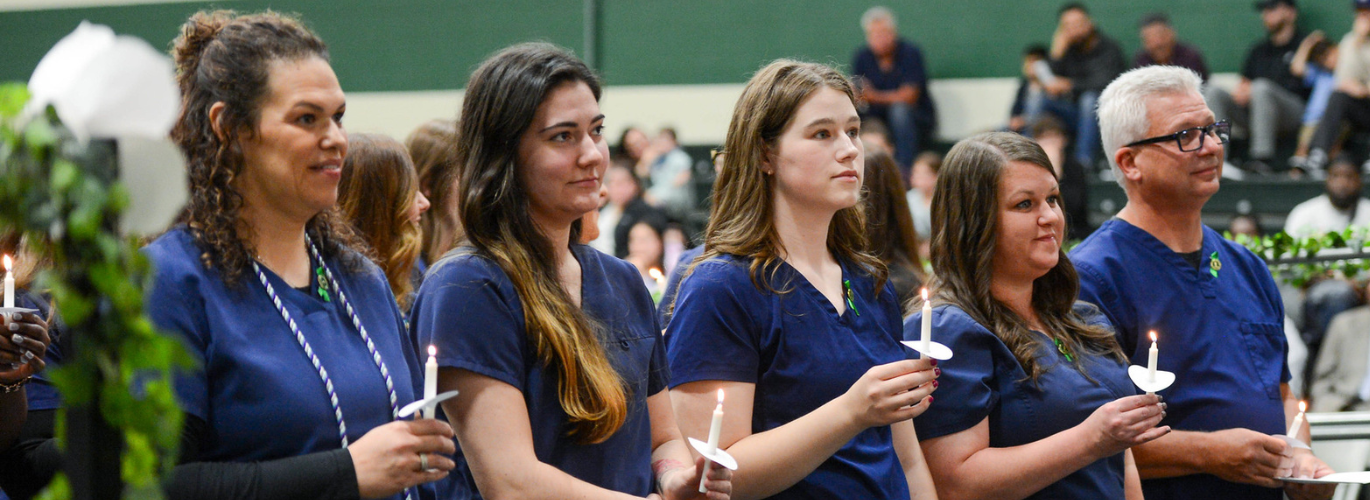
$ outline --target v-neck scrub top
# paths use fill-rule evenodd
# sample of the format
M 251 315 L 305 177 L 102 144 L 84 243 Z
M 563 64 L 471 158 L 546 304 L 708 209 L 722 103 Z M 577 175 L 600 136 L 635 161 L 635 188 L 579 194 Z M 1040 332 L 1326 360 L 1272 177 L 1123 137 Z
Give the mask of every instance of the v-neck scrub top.
M 792 267 L 783 262 L 772 272 L 761 273 L 780 294 L 756 288 L 749 273 L 750 259 L 726 255 L 705 260 L 681 283 L 675 311 L 666 332 L 673 386 L 709 379 L 755 384 L 751 434 L 759 433 L 784 425 L 842 395 L 872 367 L 906 359 L 905 348 L 900 344 L 902 313 L 889 283 L 877 290 L 871 276 L 850 263 L 842 263 L 843 279 L 851 281 L 851 293 L 843 293 L 855 305 L 840 315 L 829 300 Z M 823 499 L 842 498 L 909 499 L 905 475 L 894 449 L 889 426 L 863 430 L 803 480 L 771 498 L 782 499 Z
M 1045 334 L 1038 332 L 1035 358 L 1044 370 L 1035 384 L 1003 341 L 956 306 L 944 305 L 933 309 L 932 331 L 936 340 L 949 346 L 956 356 L 938 364 L 942 371 L 934 403 L 913 422 L 920 439 L 933 439 L 970 429 L 988 418 L 990 448 L 1007 448 L 1036 442 L 1080 424 L 1102 405 L 1137 393 L 1122 363 L 1115 358 L 1090 352 L 1075 352 L 1083 372 L 1066 359 Z M 1098 460 L 1027 497 L 1031 499 L 1122 499 L 1124 495 L 1124 453 Z M 904 336 L 908 341 L 921 338 L 921 310 L 904 322 Z M 1076 310 L 1088 323 L 1108 325 L 1094 306 L 1077 304 Z
M 522 304 L 512 281 L 496 263 L 469 250 L 451 253 L 431 266 L 414 304 L 412 322 L 421 346 L 434 345 L 437 349 L 437 361 L 440 367 L 462 369 L 504 382 L 520 390 L 527 408 L 534 450 L 538 460 L 595 486 L 644 497 L 653 491 L 651 427 L 646 398 L 665 390 L 669 374 L 653 303 L 635 266 L 578 243 L 570 247 L 582 270 L 582 310 L 601 328 L 602 347 L 628 390 L 628 416 L 620 430 L 599 444 L 581 444 L 568 437 L 568 417 L 559 403 L 559 373 L 542 362 L 528 336 Z M 458 467 L 437 486 L 440 498 L 482 498 L 460 449 L 455 458 Z
M 208 440 L 201 446 L 201 458 L 208 462 L 254 462 L 340 449 L 339 427 L 324 383 L 255 274 L 244 275 L 239 286 L 229 288 L 216 270 L 206 268 L 199 259 L 202 252 L 184 227 L 177 227 L 144 249 L 155 267 L 155 277 L 146 301 L 147 314 L 158 328 L 181 336 L 200 367 L 177 376 L 175 389 L 184 411 L 207 422 Z M 337 296 L 327 303 L 317 295 L 299 291 L 263 266 L 264 272 L 331 378 L 346 422 L 348 439 L 353 443 L 373 428 L 392 421 L 392 408 L 383 376 Z M 413 349 L 403 331 L 401 316 L 382 271 L 356 254 L 365 268 L 351 273 L 336 259 L 325 259 L 375 345 L 392 378 L 399 407 L 414 401 L 420 379 Z
M 1254 254 L 1204 225 L 1200 267 L 1196 268 L 1152 235 L 1121 219 L 1112 219 L 1070 252 L 1081 280 L 1081 299 L 1098 305 L 1114 324 L 1119 342 L 1134 364 L 1147 364 L 1150 329 L 1158 332 L 1158 369 L 1176 373 L 1176 383 L 1160 393 L 1168 403 L 1167 416 L 1161 424 L 1183 431 L 1214 431 L 1240 427 L 1272 435 L 1284 433 L 1285 415 L 1279 387 L 1290 378 L 1286 358 L 1288 349 L 1283 329 L 1283 303 L 1266 264 Z M 1213 475 L 1201 474 L 1142 481 L 1148 500 L 1237 498 L 1248 499 L 1280 499 L 1281 490 L 1227 482 Z

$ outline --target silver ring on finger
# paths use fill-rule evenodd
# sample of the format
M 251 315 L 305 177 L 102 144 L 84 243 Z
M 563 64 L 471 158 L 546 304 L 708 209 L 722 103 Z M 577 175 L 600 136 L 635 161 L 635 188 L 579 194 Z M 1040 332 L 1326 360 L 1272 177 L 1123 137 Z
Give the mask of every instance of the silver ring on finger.
M 429 470 L 428 456 L 424 453 L 419 453 L 419 461 L 420 469 L 419 467 L 420 472 Z

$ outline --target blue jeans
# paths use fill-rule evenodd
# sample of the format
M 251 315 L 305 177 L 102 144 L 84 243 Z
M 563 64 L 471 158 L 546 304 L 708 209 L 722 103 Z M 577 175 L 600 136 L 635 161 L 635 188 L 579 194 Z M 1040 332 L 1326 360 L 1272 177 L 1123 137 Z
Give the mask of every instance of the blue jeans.
M 1024 114 L 1029 127 L 1039 119 L 1043 113 L 1049 113 L 1062 119 L 1066 127 L 1074 131 L 1074 157 L 1091 172 L 1095 168 L 1095 152 L 1100 146 L 1100 134 L 1095 109 L 1099 95 L 1099 91 L 1087 91 L 1081 93 L 1076 101 L 1064 98 L 1053 98 L 1044 93 L 1039 93 L 1025 103 Z

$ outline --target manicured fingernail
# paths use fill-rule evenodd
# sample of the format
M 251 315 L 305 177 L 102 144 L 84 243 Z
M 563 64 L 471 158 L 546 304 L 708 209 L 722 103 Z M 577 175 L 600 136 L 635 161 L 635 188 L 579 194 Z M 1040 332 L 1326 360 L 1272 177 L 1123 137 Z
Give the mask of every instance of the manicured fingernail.
M 932 403 L 933 399 L 933 396 L 928 396 L 926 399 L 926 400 L 929 404 Z
M 939 382 L 937 381 L 933 381 L 932 383 L 934 388 L 936 388 L 939 386 Z
M 19 329 L 19 323 L 17 322 L 10 322 L 9 325 L 9 330 L 12 331 L 18 331 Z
M 941 368 L 935 368 L 934 371 L 935 376 L 940 376 L 942 372 L 940 369 Z
M 25 338 L 18 334 L 14 334 L 11 338 L 12 342 L 17 345 L 22 344 Z
M 26 362 L 30 361 L 35 358 L 35 356 L 32 351 L 25 351 L 23 356 L 23 360 Z
M 938 365 L 938 361 L 936 359 L 932 359 L 931 362 L 931 366 L 937 367 L 936 366 Z

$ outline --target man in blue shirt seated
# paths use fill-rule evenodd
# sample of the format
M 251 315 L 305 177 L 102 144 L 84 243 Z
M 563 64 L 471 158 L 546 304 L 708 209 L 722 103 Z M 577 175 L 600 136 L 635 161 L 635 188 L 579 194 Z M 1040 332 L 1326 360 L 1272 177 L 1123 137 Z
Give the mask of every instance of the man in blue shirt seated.
M 935 108 L 927 92 L 928 80 L 921 51 L 918 46 L 898 36 L 895 16 L 887 7 L 875 6 L 866 11 L 860 20 L 868 43 L 856 51 L 852 65 L 852 76 L 860 91 L 859 96 L 867 106 L 862 117 L 875 117 L 886 123 L 894 136 L 895 156 L 904 177 L 908 177 L 912 162 L 923 145 L 921 141 L 931 138 L 937 122 Z
M 1118 341 L 1134 364 L 1146 365 L 1151 344 L 1146 337 L 1150 330 L 1158 333 L 1158 369 L 1176 373 L 1175 384 L 1160 393 L 1168 404 L 1168 415 L 1162 423 L 1175 429 L 1168 435 L 1133 449 L 1147 499 L 1282 499 L 1282 492 L 1297 500 L 1331 497 L 1335 486 L 1285 483 L 1279 477 L 1321 477 L 1333 471 L 1307 449 L 1293 448 L 1280 438 L 1298 410 L 1290 389 L 1282 302 L 1268 268 L 1259 257 L 1201 224 L 1202 207 L 1218 191 L 1229 125 L 1217 121 L 1200 93 L 1200 75 L 1184 68 L 1151 66 L 1128 71 L 1110 84 L 1101 95 L 1098 109 L 1104 151 L 1129 200 L 1122 210 L 1070 253 L 1081 280 L 1080 299 L 1098 305 L 1117 329 Z M 1305 424 L 1296 435 L 1306 444 L 1310 435 Z

